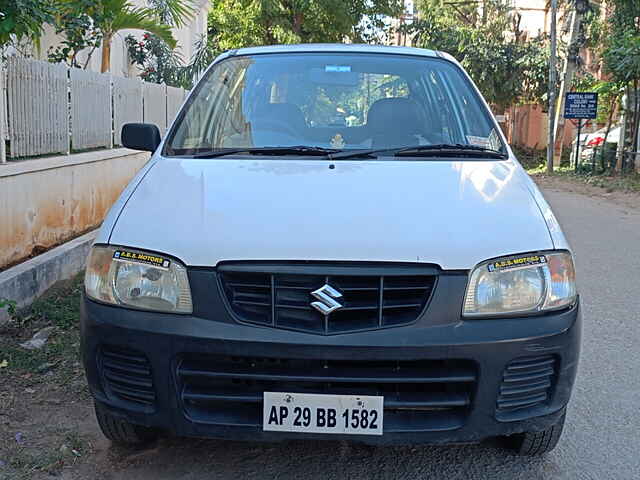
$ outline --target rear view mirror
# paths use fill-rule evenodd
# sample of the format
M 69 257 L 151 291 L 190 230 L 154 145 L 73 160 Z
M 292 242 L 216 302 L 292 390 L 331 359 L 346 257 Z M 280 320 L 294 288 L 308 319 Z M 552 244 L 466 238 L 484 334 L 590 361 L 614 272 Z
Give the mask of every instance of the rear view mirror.
M 122 144 L 124 147 L 136 150 L 155 152 L 161 141 L 161 136 L 158 128 L 155 124 L 145 123 L 128 123 L 123 125 L 121 134 Z
M 324 85 L 348 86 L 353 87 L 358 85 L 360 81 L 360 74 L 356 72 L 351 72 L 351 66 L 341 65 L 326 65 L 324 69 L 318 68 L 312 68 L 309 73 L 310 80 L 314 83 Z

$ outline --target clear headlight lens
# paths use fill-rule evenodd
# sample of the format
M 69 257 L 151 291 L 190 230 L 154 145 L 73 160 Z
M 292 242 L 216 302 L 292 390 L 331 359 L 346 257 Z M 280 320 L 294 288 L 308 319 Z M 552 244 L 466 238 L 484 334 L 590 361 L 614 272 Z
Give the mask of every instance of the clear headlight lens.
M 463 312 L 465 316 L 492 316 L 519 313 L 526 314 L 562 308 L 573 304 L 576 299 L 575 272 L 571 254 L 567 252 L 552 252 L 540 254 L 533 254 L 505 257 L 500 259 L 484 262 L 474 269 L 469 279 Z
M 132 249 L 104 246 L 94 246 L 89 256 L 85 276 L 85 289 L 88 297 L 102 302 L 141 309 L 177 313 L 192 313 L 192 302 L 186 268 L 176 261 L 157 254 L 151 254 Z

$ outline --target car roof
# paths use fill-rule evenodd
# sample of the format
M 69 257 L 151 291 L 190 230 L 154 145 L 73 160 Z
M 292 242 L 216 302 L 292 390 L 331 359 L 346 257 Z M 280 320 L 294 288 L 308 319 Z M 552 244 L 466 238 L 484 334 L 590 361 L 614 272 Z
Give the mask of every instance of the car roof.
M 448 54 L 431 50 L 411 47 L 362 44 L 318 43 L 311 43 L 309 44 L 276 45 L 241 48 L 228 53 L 232 56 L 239 55 L 248 55 L 274 53 L 333 53 L 337 52 L 344 53 L 364 53 L 397 54 L 431 57 L 441 56 L 447 58 Z

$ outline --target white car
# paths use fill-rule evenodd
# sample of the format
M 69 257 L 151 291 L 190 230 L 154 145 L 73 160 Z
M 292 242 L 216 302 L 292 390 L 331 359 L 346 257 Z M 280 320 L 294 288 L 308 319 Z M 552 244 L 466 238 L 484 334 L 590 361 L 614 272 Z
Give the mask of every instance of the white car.
M 593 160 L 593 156 L 598 152 L 598 156 L 602 153 L 601 151 L 605 142 L 606 127 L 605 127 L 592 133 L 582 134 L 580 136 L 580 157 L 581 163 L 586 163 L 590 165 Z M 621 131 L 621 126 L 612 126 L 606 138 L 606 143 L 610 144 L 606 149 L 614 148 L 613 145 L 618 145 Z M 575 159 L 576 145 L 574 139 L 571 152 L 571 163 L 575 165 Z
M 559 440 L 578 363 L 581 323 L 571 250 L 547 202 L 515 158 L 484 100 L 460 65 L 447 54 L 420 49 L 354 45 L 303 45 L 250 48 L 230 51 L 217 58 L 193 90 L 164 139 L 153 124 L 127 124 L 121 134 L 126 147 L 154 152 L 149 162 L 130 183 L 105 219 L 88 260 L 81 320 L 84 364 L 102 432 L 115 443 L 133 444 L 148 441 L 164 430 L 186 436 L 272 441 L 291 439 L 345 439 L 370 443 L 459 443 L 506 435 L 520 454 L 539 454 L 551 450 Z

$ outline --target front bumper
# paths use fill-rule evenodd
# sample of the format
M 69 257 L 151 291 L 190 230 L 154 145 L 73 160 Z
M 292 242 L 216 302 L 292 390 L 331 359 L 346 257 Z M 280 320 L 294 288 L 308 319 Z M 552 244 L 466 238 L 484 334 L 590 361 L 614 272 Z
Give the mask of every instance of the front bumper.
M 300 391 L 302 386 L 318 385 L 317 388 L 333 388 L 338 385 L 351 391 L 339 393 L 366 394 L 379 387 L 382 376 L 408 368 L 415 372 L 423 367 L 428 384 L 420 393 L 443 401 L 433 403 L 432 408 L 395 410 L 387 398 L 399 398 L 407 386 L 401 378 L 395 383 L 383 383 L 393 394 L 385 394 L 385 426 L 384 436 L 352 436 L 347 438 L 368 443 L 474 443 L 493 436 L 548 429 L 563 413 L 569 399 L 577 370 L 581 331 L 580 306 L 538 317 L 463 321 L 424 322 L 386 330 L 327 336 L 237 324 L 232 321 L 212 321 L 210 318 L 136 311 L 96 303 L 85 298 L 81 305 L 82 355 L 92 396 L 109 412 L 134 424 L 157 427 L 183 436 L 275 441 L 296 438 L 337 440 L 341 435 L 262 432 L 260 401 L 245 394 L 236 397 L 214 396 L 209 381 L 216 376 L 214 386 L 229 385 L 242 394 L 244 388 L 255 394 L 264 384 L 269 391 Z M 317 376 L 326 374 L 335 379 L 348 369 L 371 376 L 371 383 L 335 384 L 324 378 L 320 386 Z M 500 397 L 500 392 L 511 386 L 530 388 L 530 404 L 513 408 L 513 397 Z M 263 383 L 230 378 L 229 371 L 251 373 L 261 369 Z M 446 289 L 440 288 L 428 310 L 436 313 L 445 301 Z M 191 369 L 205 375 L 190 385 L 180 372 Z M 221 371 L 227 369 L 224 384 L 215 384 Z M 287 368 L 296 368 L 295 381 L 287 376 Z M 204 392 L 203 403 L 191 400 Z M 315 380 L 315 383 L 296 383 L 297 380 Z M 541 396 L 543 384 L 549 384 Z

